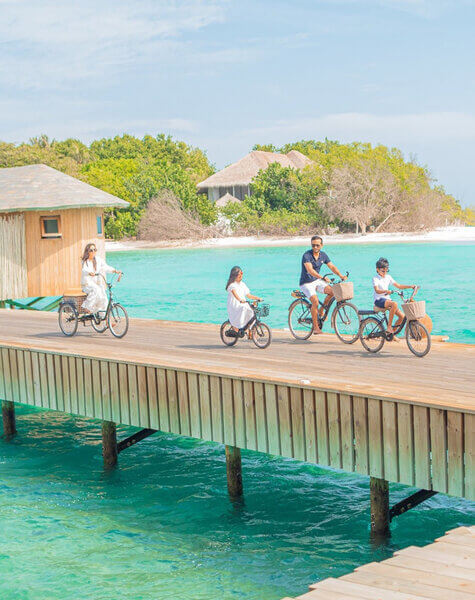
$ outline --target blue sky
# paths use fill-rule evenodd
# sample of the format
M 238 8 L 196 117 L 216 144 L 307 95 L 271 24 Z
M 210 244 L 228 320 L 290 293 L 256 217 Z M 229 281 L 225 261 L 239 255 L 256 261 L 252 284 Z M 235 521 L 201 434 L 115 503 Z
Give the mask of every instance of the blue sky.
M 42 133 L 60 139 L 73 136 L 85 141 L 126 132 L 140 136 L 165 132 L 205 149 L 211 161 L 219 168 L 241 157 L 256 143 L 282 143 L 305 138 L 371 141 L 397 147 L 429 167 L 437 180 L 466 205 L 475 204 L 472 180 L 475 161 L 475 0 L 253 0 L 128 0 L 0 0 L 0 140 L 19 142 Z

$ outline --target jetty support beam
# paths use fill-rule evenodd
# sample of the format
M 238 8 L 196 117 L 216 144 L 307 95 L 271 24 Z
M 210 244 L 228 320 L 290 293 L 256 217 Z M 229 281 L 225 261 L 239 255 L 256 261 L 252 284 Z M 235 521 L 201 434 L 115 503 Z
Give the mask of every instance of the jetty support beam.
M 371 524 L 371 536 L 374 538 L 383 538 L 389 536 L 390 531 L 389 526 L 390 521 L 389 514 L 389 485 L 388 480 L 371 477 L 370 480 L 370 502 Z
M 14 436 L 17 432 L 16 428 L 15 413 L 14 402 L 10 401 L 2 401 L 2 411 L 3 429 L 4 437 L 8 439 Z
M 130 436 L 126 438 L 117 444 L 117 453 L 119 453 L 133 445 L 154 434 L 158 430 L 145 428 L 141 430 Z
M 118 450 L 117 448 L 116 425 L 114 422 L 108 421 L 102 421 L 102 448 L 104 467 L 109 468 L 114 467 L 117 463 Z
M 226 445 L 225 447 L 228 491 L 230 498 L 236 498 L 242 496 L 243 492 L 241 454 L 240 449 L 236 447 Z
M 426 500 L 438 493 L 431 490 L 427 490 L 423 489 L 409 496 L 401 501 L 397 503 L 390 509 L 389 514 L 390 522 L 395 517 L 400 515 L 420 504 Z

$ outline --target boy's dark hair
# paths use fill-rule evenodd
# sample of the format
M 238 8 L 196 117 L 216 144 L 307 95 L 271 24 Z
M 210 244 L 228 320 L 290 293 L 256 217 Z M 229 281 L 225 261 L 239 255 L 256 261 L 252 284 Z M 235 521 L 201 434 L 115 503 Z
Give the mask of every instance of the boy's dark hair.
M 379 269 L 384 268 L 388 268 L 389 266 L 389 262 L 386 258 L 382 257 L 380 257 L 376 263 L 376 268 Z
M 318 235 L 315 235 L 311 237 L 311 242 L 312 242 L 317 239 L 319 239 L 322 243 L 323 245 L 323 238 Z

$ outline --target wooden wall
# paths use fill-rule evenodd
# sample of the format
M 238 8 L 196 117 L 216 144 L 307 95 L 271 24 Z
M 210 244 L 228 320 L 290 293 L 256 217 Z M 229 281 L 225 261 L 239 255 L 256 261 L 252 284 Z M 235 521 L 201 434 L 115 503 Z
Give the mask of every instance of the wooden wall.
M 268 383 L 126 362 L 3 347 L 0 351 L 0 398 L 79 415 L 204 439 L 332 467 L 475 500 L 475 471 L 474 466 L 475 414 L 339 393 L 282 384 Z
M 27 276 L 26 255 L 25 232 L 25 223 L 23 213 L 0 213 L 0 300 L 27 297 Z
M 84 208 L 57 211 L 33 211 L 25 212 L 26 246 L 26 260 L 28 276 L 28 291 L 27 296 L 45 296 L 62 295 L 66 288 L 80 287 L 81 257 L 85 245 L 91 241 L 97 245 L 100 256 L 105 257 L 104 244 L 104 236 L 98 238 L 97 233 L 97 216 L 102 215 L 102 208 Z M 60 215 L 62 238 L 42 238 L 40 220 L 41 216 L 54 216 Z

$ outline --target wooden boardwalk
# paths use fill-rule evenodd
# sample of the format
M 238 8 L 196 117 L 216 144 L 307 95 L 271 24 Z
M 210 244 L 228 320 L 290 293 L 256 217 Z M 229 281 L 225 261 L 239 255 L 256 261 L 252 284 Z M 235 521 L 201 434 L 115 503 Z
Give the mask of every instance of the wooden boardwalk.
M 275 332 L 273 344 L 263 351 L 242 340 L 233 348 L 225 348 L 220 341 L 218 326 L 132 319 L 129 334 L 122 341 L 81 326 L 75 338 L 65 338 L 59 331 L 56 314 L 0 310 L 0 399 L 17 402 L 139 427 L 156 429 L 302 460 L 475 500 L 474 446 L 475 432 L 475 346 L 435 342 L 429 355 L 421 360 L 411 355 L 404 342 L 387 344 L 379 355 L 368 355 L 358 343 L 348 347 L 331 336 L 319 336 L 305 342 L 294 341 L 288 332 Z
M 353 572 L 338 579 L 329 578 L 310 586 L 310 591 L 294 599 L 288 598 L 283 600 L 448 600 L 473 600 L 475 596 L 475 527 L 461 527 L 448 532 L 433 543 L 423 547 L 412 546 L 396 552 L 392 558 L 378 563 L 371 563 L 358 568 Z

